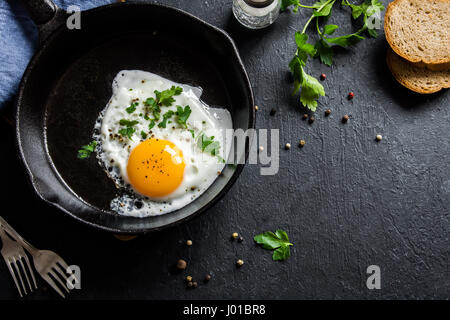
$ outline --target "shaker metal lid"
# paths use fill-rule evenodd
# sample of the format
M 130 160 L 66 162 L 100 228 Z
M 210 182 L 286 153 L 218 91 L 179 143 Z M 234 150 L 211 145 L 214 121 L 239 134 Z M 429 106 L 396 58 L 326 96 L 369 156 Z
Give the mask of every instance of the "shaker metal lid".
M 244 0 L 244 2 L 253 7 L 262 8 L 260 7 L 265 7 L 273 3 L 276 0 Z

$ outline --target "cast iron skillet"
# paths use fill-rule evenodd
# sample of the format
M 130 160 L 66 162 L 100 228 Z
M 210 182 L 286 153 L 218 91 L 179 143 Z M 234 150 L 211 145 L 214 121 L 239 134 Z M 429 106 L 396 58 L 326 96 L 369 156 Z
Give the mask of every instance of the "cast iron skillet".
M 66 13 L 57 7 L 49 0 L 23 0 L 39 29 L 41 42 L 40 47 L 28 66 L 20 85 L 17 103 L 17 132 L 18 148 L 35 190 L 41 198 L 76 219 L 94 227 L 116 233 L 129 234 L 138 234 L 161 229 L 184 221 L 208 209 L 229 190 L 244 166 L 227 166 L 223 174 L 201 197 L 182 209 L 165 215 L 141 219 L 120 216 L 110 211 L 109 204 L 117 191 L 114 185 L 99 166 L 95 157 L 82 161 L 76 158 L 78 148 L 91 140 L 95 120 L 110 98 L 112 80 L 119 71 L 125 69 L 139 69 L 153 72 L 178 82 L 202 87 L 204 91 L 203 99 L 209 104 L 227 107 L 232 115 L 234 128 L 248 129 L 254 127 L 254 104 L 252 90 L 245 70 L 232 39 L 223 31 L 183 11 L 161 5 L 146 3 L 117 3 L 81 12 L 81 30 L 69 30 L 66 26 Z M 247 152 L 242 157 L 247 159 Z

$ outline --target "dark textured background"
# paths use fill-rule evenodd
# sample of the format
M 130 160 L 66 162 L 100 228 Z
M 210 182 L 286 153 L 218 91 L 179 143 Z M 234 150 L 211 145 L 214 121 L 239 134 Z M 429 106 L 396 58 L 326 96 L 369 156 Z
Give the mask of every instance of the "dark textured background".
M 71 294 L 71 299 L 117 298 L 174 299 L 297 299 L 301 298 L 362 299 L 449 298 L 450 287 L 449 272 L 450 138 L 449 96 L 447 91 L 428 96 L 415 94 L 398 85 L 388 71 L 384 61 L 386 48 L 384 35 L 360 43 L 350 51 L 338 50 L 334 66 L 329 68 L 316 61 L 308 64 L 308 71 L 318 77 L 323 71 L 328 77 L 324 84 L 327 96 L 321 99 L 314 124 L 310 125 L 300 118 L 305 111 L 291 94 L 291 86 L 287 65 L 294 51 L 293 33 L 305 23 L 310 11 L 302 10 L 297 14 L 283 13 L 273 26 L 261 31 L 250 32 L 239 27 L 231 15 L 231 0 L 159 1 L 183 9 L 229 32 L 236 42 L 248 71 L 258 105 L 257 128 L 280 128 L 281 146 L 288 141 L 294 146 L 290 151 L 280 150 L 280 172 L 274 176 L 260 176 L 258 165 L 248 165 L 230 192 L 209 212 L 184 225 L 126 242 L 119 241 L 109 234 L 96 231 L 73 221 L 57 210 L 39 201 L 33 193 L 17 156 L 12 128 L 3 123 L 0 128 L 2 181 L 0 188 L 3 206 L 0 213 L 26 238 L 38 247 L 56 251 L 70 264 L 80 265 L 82 272 L 82 289 Z M 291 258 L 284 262 L 271 262 L 271 253 L 253 245 L 252 236 L 260 232 L 282 228 L 287 231 L 294 245 Z M 16 299 L 18 295 L 4 263 L 0 263 L 0 299 Z M 379 264 L 382 274 L 382 290 L 366 289 L 366 267 Z M 343 26 L 341 32 L 353 29 L 349 11 L 335 4 L 335 13 L 330 21 Z M 186 290 L 183 279 L 188 273 L 200 281 L 208 271 L 214 279 L 194 290 Z M 43 288 L 26 299 L 54 298 L 58 297 L 41 282 Z M 189 261 L 186 272 L 174 274 L 172 266 L 180 257 Z M 245 237 L 244 243 L 231 242 L 229 235 L 236 231 Z M 346 125 L 339 121 L 345 113 L 352 116 Z M 234 263 L 240 257 L 246 264 L 238 270 Z M 299 139 L 307 140 L 303 150 L 296 146 Z M 193 239 L 194 245 L 188 249 L 184 244 L 185 239 Z M 345 99 L 349 91 L 355 91 L 353 102 Z M 331 117 L 324 117 L 323 112 L 327 107 L 332 109 Z M 376 134 L 382 134 L 384 138 L 380 143 L 374 141 Z M 276 116 L 268 116 L 271 108 L 277 108 Z

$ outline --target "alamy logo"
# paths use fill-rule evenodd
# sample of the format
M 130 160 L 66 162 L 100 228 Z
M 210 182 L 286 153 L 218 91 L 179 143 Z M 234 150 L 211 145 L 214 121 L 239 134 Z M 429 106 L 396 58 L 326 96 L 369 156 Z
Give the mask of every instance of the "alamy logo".
M 81 10 L 80 6 L 72 5 L 67 8 L 67 13 L 71 15 L 67 18 L 66 25 L 69 30 L 77 29 L 77 30 L 81 29 Z
M 377 289 L 381 289 L 381 271 L 379 266 L 375 265 L 371 265 L 367 267 L 367 271 L 366 271 L 369 276 L 367 279 L 366 284 L 368 289 L 370 290 Z
M 71 265 L 67 267 L 66 272 L 68 276 L 68 277 L 66 281 L 66 285 L 69 290 L 77 289 L 81 289 L 81 270 L 79 266 L 77 265 Z

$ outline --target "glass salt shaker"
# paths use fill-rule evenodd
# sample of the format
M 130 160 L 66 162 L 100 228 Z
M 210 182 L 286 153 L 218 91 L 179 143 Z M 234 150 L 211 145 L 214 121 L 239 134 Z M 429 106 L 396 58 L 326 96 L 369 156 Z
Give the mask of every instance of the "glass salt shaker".
M 252 29 L 260 29 L 266 27 L 270 25 L 278 18 L 280 10 L 280 0 L 233 0 L 233 11 L 234 15 L 239 22 L 246 27 Z

